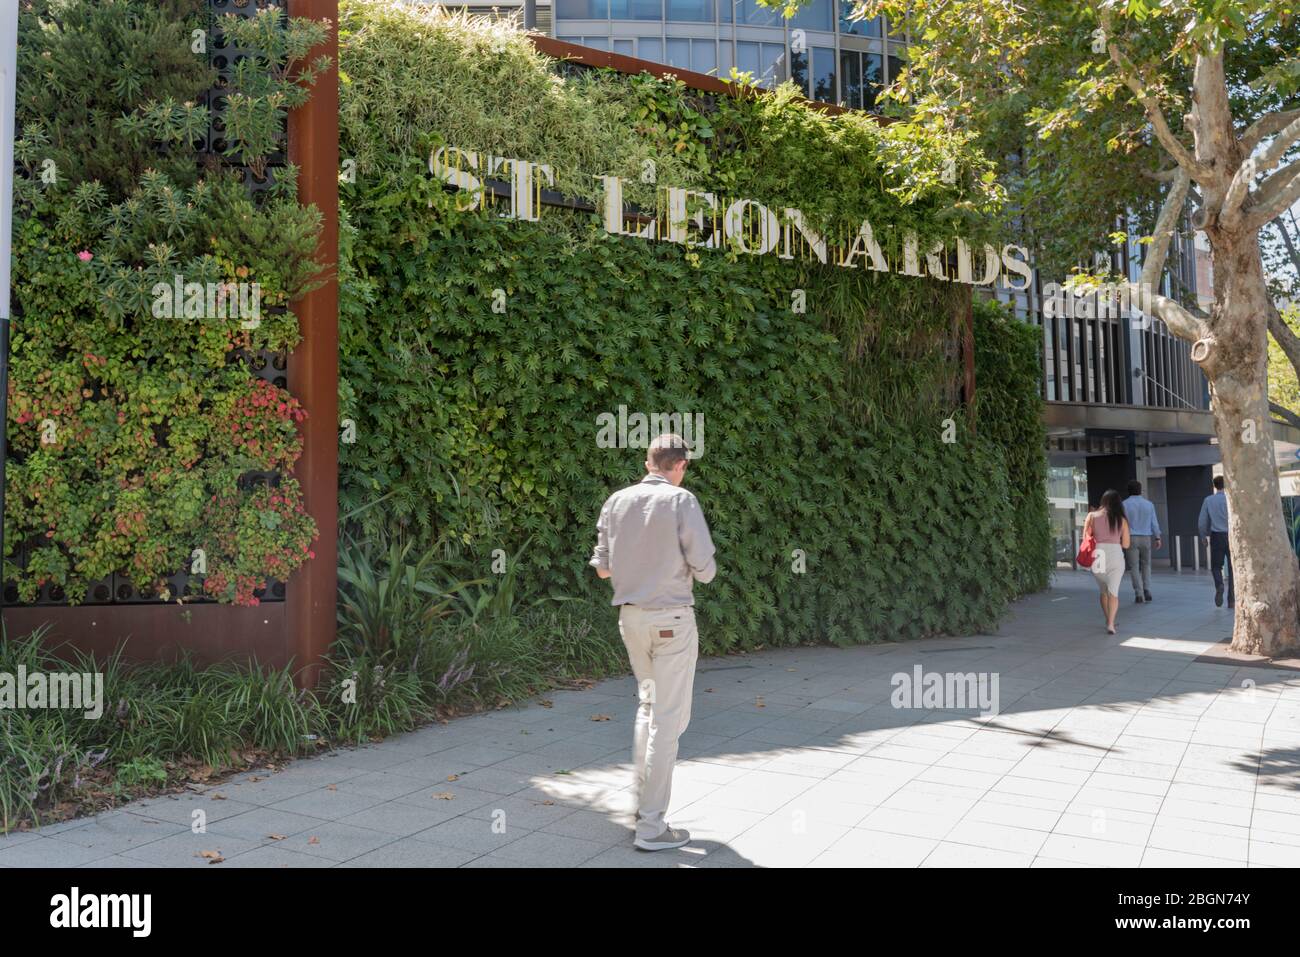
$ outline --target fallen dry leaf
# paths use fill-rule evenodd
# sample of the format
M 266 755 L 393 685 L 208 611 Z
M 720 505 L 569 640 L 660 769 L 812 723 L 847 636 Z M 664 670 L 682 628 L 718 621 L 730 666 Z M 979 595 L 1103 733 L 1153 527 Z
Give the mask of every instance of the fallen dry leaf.
M 539 701 L 539 705 L 544 708 L 548 708 L 548 709 L 553 707 L 553 702 L 548 699 L 544 699 Z
M 220 851 L 206 850 L 202 850 L 196 855 L 202 858 L 208 860 L 210 864 L 222 863 L 225 860 Z
M 594 722 L 603 722 L 611 720 L 611 716 L 607 714 L 595 714 L 590 716 L 590 720 Z
M 332 791 L 337 791 L 337 785 L 331 784 L 326 787 L 327 790 Z
M 447 776 L 446 780 L 449 782 L 453 782 L 459 779 L 459 775 L 454 773 Z
M 320 845 L 320 839 L 316 836 L 311 836 L 308 841 L 307 840 L 308 845 Z
M 553 806 L 555 802 L 552 800 L 546 800 L 540 803 L 545 806 Z
M 759 708 L 764 708 L 765 704 L 763 696 L 757 696 L 755 700 L 755 706 Z
M 435 799 L 446 800 L 454 800 L 454 793 L 445 791 L 435 793 L 431 796 Z
M 212 800 L 220 801 L 227 800 L 227 796 L 223 794 L 218 792 L 214 792 L 211 796 Z
M 286 836 L 281 834 L 273 834 L 275 833 L 267 835 L 268 839 L 275 841 L 281 841 L 286 839 Z

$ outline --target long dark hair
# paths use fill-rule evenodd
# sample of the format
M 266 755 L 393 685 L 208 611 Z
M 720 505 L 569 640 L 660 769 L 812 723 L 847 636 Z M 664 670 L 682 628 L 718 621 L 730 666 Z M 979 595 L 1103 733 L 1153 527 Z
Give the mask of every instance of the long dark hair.
M 1116 489 L 1108 489 L 1101 498 L 1100 509 L 1106 513 L 1110 530 L 1117 531 L 1121 529 L 1125 516 L 1120 495 Z

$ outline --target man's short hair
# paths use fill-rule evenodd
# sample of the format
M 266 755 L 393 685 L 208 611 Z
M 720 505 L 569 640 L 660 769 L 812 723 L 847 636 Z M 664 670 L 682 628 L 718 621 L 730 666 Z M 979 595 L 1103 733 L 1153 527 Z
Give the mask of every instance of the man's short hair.
M 647 460 L 652 468 L 665 471 L 675 468 L 678 463 L 687 460 L 689 449 L 684 439 L 677 434 L 667 433 L 656 437 L 650 443 L 647 450 Z
M 1213 485 L 1216 490 L 1224 490 L 1224 478 L 1222 475 L 1214 476 Z
M 1129 481 L 1127 485 L 1127 494 L 1130 496 L 1140 496 L 1142 493 L 1142 483 L 1135 479 Z

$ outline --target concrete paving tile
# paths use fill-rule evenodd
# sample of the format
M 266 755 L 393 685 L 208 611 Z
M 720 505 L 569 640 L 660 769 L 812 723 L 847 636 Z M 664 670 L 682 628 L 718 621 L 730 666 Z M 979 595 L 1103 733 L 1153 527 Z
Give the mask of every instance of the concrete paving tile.
M 400 840 L 392 834 L 350 824 L 336 822 L 325 822 L 286 838 L 280 845 L 293 852 L 319 858 L 332 863 L 340 863 L 360 856 Z
M 824 852 L 814 859 L 811 866 L 818 867 L 853 868 L 878 867 L 918 867 L 940 842 L 936 839 L 857 828 L 853 828 Z
M 555 867 L 576 867 L 609 848 L 606 844 L 548 832 L 533 832 L 494 850 L 493 856 L 524 863 L 540 864 Z
M 362 854 L 338 865 L 345 868 L 452 868 L 461 866 L 473 860 L 478 856 L 475 852 L 421 841 L 397 841 L 370 852 Z
M 945 841 L 941 843 L 926 857 L 921 866 L 925 868 L 945 867 L 1000 868 L 1027 868 L 1035 861 L 1032 854 L 1022 853 L 981 846 L 973 846 Z

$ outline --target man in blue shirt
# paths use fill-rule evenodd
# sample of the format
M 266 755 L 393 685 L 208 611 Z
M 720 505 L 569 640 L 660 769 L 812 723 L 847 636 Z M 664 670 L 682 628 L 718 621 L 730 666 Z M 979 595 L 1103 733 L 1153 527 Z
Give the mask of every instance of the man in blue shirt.
M 1132 479 L 1127 486 L 1127 496 L 1122 504 L 1130 529 L 1130 546 L 1126 553 L 1126 564 L 1134 590 L 1136 603 L 1151 602 L 1152 598 L 1150 587 L 1150 563 L 1153 546 L 1158 550 L 1161 545 L 1161 532 L 1154 504 L 1142 496 L 1142 483 Z
M 1201 537 L 1209 539 L 1210 567 L 1215 584 L 1215 605 L 1222 607 L 1224 594 L 1224 581 L 1223 566 L 1226 562 L 1228 580 L 1227 591 L 1228 608 L 1233 608 L 1235 604 L 1234 578 L 1229 547 L 1228 522 L 1228 509 L 1223 476 L 1216 476 L 1213 481 L 1215 492 L 1204 499 L 1198 521 L 1198 530 Z

